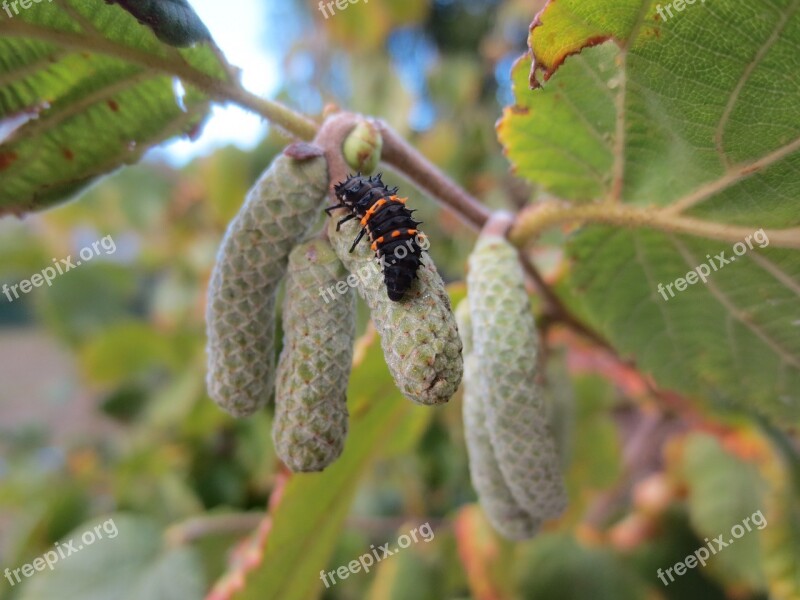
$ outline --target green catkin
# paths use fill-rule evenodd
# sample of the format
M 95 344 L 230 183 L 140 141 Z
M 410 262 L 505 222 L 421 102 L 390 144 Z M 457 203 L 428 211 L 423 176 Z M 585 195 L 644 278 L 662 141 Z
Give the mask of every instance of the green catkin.
M 483 234 L 469 260 L 469 272 L 467 281 L 474 350 L 486 383 L 486 424 L 498 464 L 516 502 L 535 520 L 542 521 L 559 516 L 566 507 L 567 499 L 559 458 L 548 420 L 548 413 L 537 377 L 538 334 L 527 294 L 523 285 L 524 277 L 515 249 L 502 236 Z
M 334 250 L 350 272 L 352 280 L 369 307 L 372 319 L 380 336 L 386 362 L 400 391 L 409 399 L 418 404 L 431 405 L 446 403 L 458 389 L 463 373 L 462 346 L 448 296 L 441 278 L 427 253 L 423 252 L 416 279 L 401 302 L 393 302 L 388 298 L 380 266 L 367 241 L 363 240 L 351 254 L 349 249 L 360 228 L 358 221 L 347 222 L 336 233 L 336 217 L 329 221 L 329 234 Z
M 355 293 L 349 286 L 344 294 L 331 298 L 321 292 L 345 279 L 348 273 L 326 240 L 313 240 L 294 249 L 290 255 L 283 314 L 284 346 L 277 370 L 276 405 L 273 436 L 277 454 L 293 472 L 320 471 L 335 461 L 343 450 L 348 428 L 346 394 L 351 367 L 355 334 Z
M 487 518 L 494 528 L 505 537 L 512 540 L 521 540 L 530 538 L 538 531 L 541 522 L 527 514 L 515 500 L 504 478 L 497 461 L 491 442 L 486 422 L 485 402 L 487 397 L 485 376 L 480 371 L 480 361 L 473 351 L 472 342 L 472 325 L 469 311 L 468 300 L 463 300 L 456 309 L 456 317 L 464 346 L 464 381 L 463 412 L 464 430 L 468 454 L 470 477 Z
M 207 305 L 208 365 L 207 383 L 209 395 L 221 407 L 236 417 L 252 415 L 269 400 L 274 382 L 275 305 L 278 286 L 285 273 L 289 252 L 305 236 L 316 221 L 328 187 L 327 163 L 324 158 L 318 157 L 300 161 L 280 154 L 249 192 L 245 202 L 239 213 L 230 224 L 222 242 L 210 280 Z

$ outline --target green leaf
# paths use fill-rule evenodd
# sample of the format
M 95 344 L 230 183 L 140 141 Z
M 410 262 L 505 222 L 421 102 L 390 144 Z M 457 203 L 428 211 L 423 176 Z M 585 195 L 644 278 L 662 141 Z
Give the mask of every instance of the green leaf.
M 97 177 L 138 160 L 149 148 L 179 134 L 195 135 L 209 109 L 209 97 L 186 82 L 185 95 L 178 99 L 174 86 L 179 77 L 211 80 L 225 77 L 226 70 L 210 42 L 180 51 L 164 44 L 130 14 L 102 0 L 61 0 L 36 5 L 0 22 L 0 215 L 46 208 L 73 195 Z M 139 8 L 157 16 L 154 22 L 149 16 L 144 19 L 158 30 L 161 37 L 173 41 L 202 39 L 196 17 L 174 16 L 173 2 L 138 3 Z M 177 31 L 172 20 L 180 20 Z
M 796 251 L 755 247 L 739 260 L 711 274 L 706 285 L 698 283 L 666 300 L 658 293 L 658 284 L 669 285 L 677 278 L 685 278 L 687 272 L 721 252 L 731 257 L 729 244 L 644 230 L 630 231 L 597 226 L 580 234 L 571 244 L 570 254 L 576 265 L 570 279 L 594 325 L 609 337 L 623 354 L 635 359 L 641 369 L 654 375 L 660 384 L 724 405 L 753 408 L 780 419 L 796 421 L 800 413 L 800 341 L 796 311 L 800 281 L 800 258 Z
M 732 0 L 688 4 L 665 19 L 657 13 L 662 4 L 628 0 L 610 5 L 599 0 L 561 0 L 548 3 L 534 23 L 530 39 L 536 74 L 529 90 L 530 60 L 520 60 L 513 72 L 516 105 L 506 109 L 497 130 L 516 171 L 580 209 L 589 203 L 617 206 L 635 205 L 654 218 L 647 225 L 631 221 L 617 227 L 592 225 L 592 218 L 569 240 L 570 286 L 590 324 L 662 385 L 729 406 L 752 408 L 781 420 L 800 417 L 800 341 L 797 302 L 800 291 L 800 258 L 791 234 L 800 221 L 800 84 L 794 75 L 800 66 L 800 9 L 792 0 L 751 2 L 746 7 Z M 753 234 L 741 256 L 734 256 L 738 233 L 725 243 L 701 237 L 703 231 L 733 228 Z M 652 225 L 666 216 L 692 220 L 701 226 L 696 238 Z M 709 277 L 679 292 L 674 282 L 713 259 Z M 719 252 L 736 259 L 717 271 Z M 769 243 L 769 233 L 782 230 L 782 238 Z
M 770 500 L 770 521 L 763 534 L 764 548 L 764 568 L 771 594 L 777 600 L 789 600 L 800 597 L 800 503 L 797 497 L 786 490 L 774 491 L 775 497 Z
M 725 451 L 716 438 L 707 434 L 691 434 L 685 442 L 683 471 L 688 488 L 688 504 L 690 521 L 699 538 L 711 540 L 710 544 L 716 553 L 708 560 L 708 569 L 724 582 L 745 583 L 757 589 L 764 585 L 759 540 L 758 517 L 753 521 L 752 516 L 765 508 L 761 492 L 764 484 L 755 467 L 741 461 Z M 720 537 L 726 547 L 721 547 L 711 539 Z M 750 529 L 743 525 L 745 518 Z
M 75 529 L 64 541 L 73 540 L 75 552 L 54 563 L 54 569 L 35 573 L 21 591 L 19 600 L 49 600 L 60 597 L 90 600 L 191 600 L 203 598 L 205 584 L 201 563 L 193 551 L 185 548 L 171 549 L 165 547 L 161 531 L 157 524 L 148 519 L 121 514 L 104 519 L 87 523 Z M 96 539 L 92 544 L 85 544 L 84 537 L 90 534 Z M 64 554 L 69 554 L 70 550 L 64 550 Z
M 83 367 L 89 377 L 95 382 L 107 384 L 130 381 L 152 369 L 175 368 L 177 360 L 176 353 L 169 340 L 165 340 L 165 336 L 154 328 L 139 322 L 118 323 L 93 338 L 81 351 L 80 356 Z
M 545 534 L 533 541 L 521 565 L 523 571 L 520 579 L 521 597 L 527 600 L 554 598 L 561 600 L 585 600 L 589 598 L 596 600 L 643 600 L 647 597 L 643 586 L 636 575 L 626 569 L 616 557 L 607 550 L 600 548 L 594 549 L 581 546 L 574 538 L 561 534 Z
M 777 600 L 790 600 L 800 597 L 800 494 L 800 475 L 798 457 L 792 440 L 781 432 L 773 430 L 770 435 L 774 444 L 782 452 L 773 454 L 773 459 L 764 461 L 761 472 L 768 484 L 765 512 L 768 520 L 762 533 L 764 570 L 771 597 Z

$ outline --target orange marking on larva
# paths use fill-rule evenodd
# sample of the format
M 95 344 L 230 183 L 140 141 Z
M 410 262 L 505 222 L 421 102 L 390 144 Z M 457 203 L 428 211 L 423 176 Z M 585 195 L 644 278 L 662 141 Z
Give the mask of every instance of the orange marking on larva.
M 361 221 L 362 226 L 366 225 L 370 218 L 374 215 L 378 208 L 386 203 L 386 199 L 380 199 L 372 206 L 368 209 Z
M 402 204 L 404 204 L 407 202 L 407 198 L 400 198 L 395 195 L 390 196 L 390 200 L 394 202 L 398 202 Z
M 417 230 L 415 229 L 408 229 L 407 232 L 408 235 L 415 235 L 417 232 Z
M 391 238 L 396 238 L 400 236 L 401 234 L 400 230 L 395 230 L 392 234 Z
M 385 241 L 384 236 L 382 236 L 372 242 L 371 248 L 373 251 L 377 251 L 377 246 Z

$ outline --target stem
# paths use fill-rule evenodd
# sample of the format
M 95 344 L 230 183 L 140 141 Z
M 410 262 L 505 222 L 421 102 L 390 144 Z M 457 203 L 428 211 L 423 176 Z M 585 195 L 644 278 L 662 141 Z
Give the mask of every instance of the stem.
M 337 203 L 332 186 L 346 179 L 348 172 L 348 166 L 345 161 L 342 151 L 342 147 L 346 138 L 356 125 L 358 121 L 358 116 L 352 113 L 341 113 L 328 118 L 323 124 L 314 140 L 315 144 L 323 149 L 328 165 L 328 173 L 330 184 L 330 199 L 333 205 Z
M 511 241 L 519 246 L 523 246 L 536 239 L 544 230 L 560 224 L 571 223 L 578 225 L 589 223 L 598 223 L 635 228 L 648 228 L 673 233 L 690 235 L 734 243 L 741 241 L 761 228 L 754 226 L 739 226 L 713 222 L 671 214 L 662 209 L 643 208 L 607 202 L 573 205 L 557 201 L 550 201 L 535 205 L 521 212 L 514 228 L 510 234 Z M 800 249 L 800 228 L 778 230 L 763 230 L 771 245 L 775 247 Z
M 244 89 L 238 81 L 221 80 L 193 68 L 185 61 L 146 52 L 108 40 L 93 31 L 86 31 L 79 33 L 46 28 L 17 19 L 0 20 L 0 33 L 4 37 L 19 37 L 35 39 L 79 51 L 88 50 L 136 64 L 144 68 L 171 77 L 176 76 L 183 81 L 206 93 L 213 99 L 223 103 L 231 101 L 250 109 L 301 139 L 312 139 L 318 127 L 315 122 L 276 102 L 261 98 Z M 223 63 L 223 67 L 228 74 L 232 69 L 228 63 Z
M 168 528 L 164 534 L 168 545 L 174 547 L 189 544 L 201 539 L 215 535 L 227 535 L 248 533 L 256 529 L 265 516 L 265 513 L 257 512 L 245 513 L 205 516 L 187 519 Z
M 488 220 L 491 213 L 479 200 L 467 192 L 430 162 L 383 121 L 379 121 L 378 126 L 383 138 L 383 152 L 382 159 L 388 164 L 393 166 L 401 173 L 432 197 L 439 199 L 442 203 L 450 207 L 471 227 L 478 230 L 482 228 Z
M 477 231 L 481 230 L 489 220 L 492 214 L 478 199 L 471 195 L 441 171 L 383 121 L 379 121 L 378 126 L 383 138 L 383 150 L 382 159 L 440 203 L 451 208 L 467 225 Z M 602 347 L 611 348 L 604 339 L 574 316 L 550 287 L 536 268 L 524 253 L 520 253 L 519 258 L 524 270 L 545 301 L 546 309 L 545 317 L 550 321 L 561 322 Z M 511 239 L 519 248 L 521 244 Z
M 514 215 L 504 211 L 500 211 L 493 213 L 482 229 L 481 231 L 481 235 L 490 236 L 507 237 L 509 231 L 513 225 L 514 221 Z

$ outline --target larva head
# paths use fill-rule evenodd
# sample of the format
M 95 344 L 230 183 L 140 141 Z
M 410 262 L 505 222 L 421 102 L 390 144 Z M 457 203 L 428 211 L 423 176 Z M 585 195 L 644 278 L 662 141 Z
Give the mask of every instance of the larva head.
M 387 189 L 382 180 L 381 172 L 371 178 L 359 174 L 355 176 L 349 175 L 346 180 L 334 186 L 335 195 L 339 201 L 352 211 L 363 213 L 379 198 L 391 195 L 397 192 L 398 188 Z

